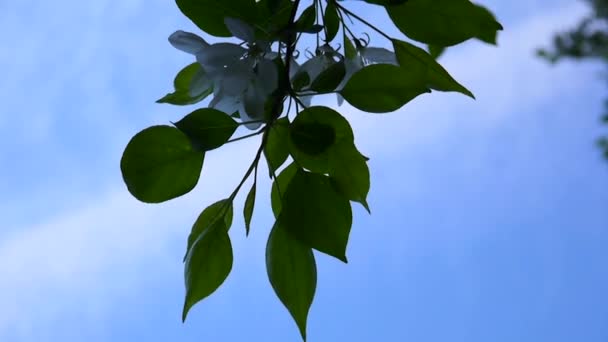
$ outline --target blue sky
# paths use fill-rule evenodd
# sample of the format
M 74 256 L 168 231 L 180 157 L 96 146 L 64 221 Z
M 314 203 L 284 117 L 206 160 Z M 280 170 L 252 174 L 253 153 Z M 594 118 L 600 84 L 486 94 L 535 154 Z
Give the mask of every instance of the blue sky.
M 396 113 L 385 115 L 364 114 L 344 105 L 341 109 L 352 122 L 360 149 L 371 158 L 372 188 L 370 195 L 371 217 L 356 206 L 347 265 L 318 254 L 319 284 L 307 327 L 311 341 L 608 341 L 608 210 L 608 163 L 602 161 L 593 140 L 602 133 L 598 120 L 606 90 L 601 65 L 565 63 L 554 69 L 533 57 L 533 49 L 548 42 L 552 32 L 573 24 L 587 12 L 581 2 L 539 0 L 522 2 L 486 1 L 505 26 L 497 48 L 472 41 L 448 52 L 442 62 L 453 75 L 476 94 L 477 102 L 456 94 L 437 93 L 419 98 Z M 21 0 L 0 3 L 0 38 L 5 44 L 0 59 L 2 65 L 0 127 L 0 212 L 4 221 L 0 233 L 0 341 L 299 341 L 297 328 L 268 285 L 264 264 L 265 240 L 272 223 L 267 190 L 260 191 L 251 236 L 245 240 L 242 219 L 237 215 L 231 234 L 236 255 L 233 271 L 221 290 L 192 310 L 185 325 L 180 322 L 184 291 L 181 260 L 190 226 L 204 206 L 226 196 L 237 184 L 258 144 L 254 139 L 208 154 L 201 183 L 192 194 L 162 205 L 142 205 L 129 195 L 120 178 L 119 158 L 131 135 L 150 125 L 177 120 L 191 109 L 155 104 L 154 100 L 168 92 L 175 72 L 192 60 L 169 45 L 166 37 L 176 29 L 195 30 L 171 1 L 139 0 L 70 2 Z M 361 11 L 361 4 L 347 4 L 372 19 L 381 11 Z M 334 98 L 320 98 L 317 103 L 334 105 Z

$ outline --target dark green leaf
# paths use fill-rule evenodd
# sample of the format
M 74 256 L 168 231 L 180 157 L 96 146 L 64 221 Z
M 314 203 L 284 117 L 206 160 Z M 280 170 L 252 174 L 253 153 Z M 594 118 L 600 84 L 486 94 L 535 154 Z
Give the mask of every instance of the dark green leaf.
M 185 272 L 186 296 L 182 316 L 184 322 L 191 307 L 214 292 L 225 281 L 231 270 L 233 261 L 232 246 L 223 220 L 216 220 L 213 226 L 203 232 L 196 240 L 188 253 L 185 264 Z
M 211 35 L 219 37 L 230 37 L 231 34 L 224 24 L 224 18 L 229 17 L 239 19 L 249 23 L 253 23 L 257 22 L 257 10 L 255 0 L 232 0 L 228 1 L 224 0 L 176 0 L 177 5 L 182 12 L 186 16 L 203 31 Z
M 362 204 L 368 212 L 370 211 L 367 202 L 367 197 L 370 187 L 370 176 L 369 169 L 367 165 L 365 157 L 356 149 L 352 143 L 343 143 L 338 145 L 333 149 L 329 161 L 330 170 L 329 172 L 331 180 L 338 192 L 350 200 L 358 202 Z
M 352 214 L 349 201 L 335 190 L 330 181 L 329 177 L 323 175 L 307 172 L 300 169 L 295 174 L 289 183 L 284 198 L 278 221 L 281 227 L 286 229 L 300 241 L 306 245 L 319 251 L 335 257 L 342 261 L 347 262 L 345 254 L 352 222 Z
M 503 28 L 488 10 L 467 0 L 410 0 L 399 5 L 386 7 L 388 14 L 399 29 L 410 38 L 424 43 L 441 46 L 451 46 L 475 37 L 487 42 L 495 43 L 496 32 Z
M 194 150 L 187 136 L 174 127 L 166 126 L 152 126 L 140 132 L 133 137 L 126 147 L 121 160 L 121 168 L 123 179 L 130 193 L 140 201 L 150 203 L 158 203 L 178 197 L 192 190 L 197 184 L 203 164 L 204 153 Z
M 223 223 L 227 230 L 231 227 L 233 216 L 233 209 L 232 202 L 227 199 L 223 199 L 212 204 L 203 210 L 195 222 L 191 230 L 191 232 L 188 238 L 188 242 L 185 259 L 195 241 L 196 241 L 204 232 L 213 227 L 216 221 L 223 219 Z
M 191 140 L 195 148 L 202 151 L 208 151 L 219 147 L 228 141 L 238 126 L 237 122 L 227 114 L 212 108 L 203 108 L 194 111 L 175 124 L 175 126 L 187 135 Z
M 345 58 L 349 59 L 353 59 L 356 55 L 357 51 L 351 40 L 347 38 L 346 34 L 345 32 L 343 36 L 344 46 L 344 54 Z
M 341 93 L 345 100 L 358 109 L 369 112 L 380 113 L 395 111 L 419 95 L 425 93 L 430 92 L 423 77 L 418 73 L 411 73 L 398 66 L 386 64 L 376 64 L 365 67 L 357 72 L 349 79 Z
M 300 32 L 314 34 L 318 33 L 322 31 L 324 27 L 321 25 L 315 24 L 306 29 L 304 29 L 298 32 Z
M 393 44 L 398 61 L 401 67 L 412 73 L 421 73 L 426 81 L 428 86 L 432 89 L 443 91 L 456 91 L 474 98 L 474 95 L 467 89 L 456 81 L 434 58 L 421 48 L 406 42 L 394 39 Z
M 340 19 L 338 15 L 337 9 L 333 2 L 328 2 L 324 15 L 324 24 L 326 31 L 325 30 L 326 35 L 325 40 L 327 42 L 331 42 L 335 37 L 339 29 Z
M 272 186 L 271 193 L 271 205 L 275 218 L 278 218 L 281 211 L 282 205 L 282 199 L 283 199 L 288 186 L 294 176 L 298 170 L 298 166 L 294 163 L 291 163 L 280 173 L 274 181 Z
M 289 121 L 287 117 L 285 117 L 275 121 L 268 133 L 268 136 L 266 144 L 264 148 L 264 152 L 269 168 L 270 176 L 280 168 L 287 159 L 289 155 L 288 141 L 289 127 Z
M 437 59 L 445 52 L 446 48 L 444 47 L 433 45 L 428 45 L 429 54 L 435 59 Z
M 292 157 L 303 167 L 313 172 L 322 173 L 326 173 L 328 169 L 329 155 L 330 150 L 333 145 L 343 141 L 353 142 L 354 138 L 352 130 L 347 120 L 335 111 L 327 107 L 319 106 L 313 106 L 304 110 L 297 115 L 290 128 L 289 150 Z M 298 135 L 293 132 L 303 131 L 305 132 L 318 127 L 316 139 L 310 139 L 307 141 L 303 138 L 305 134 Z M 333 132 L 333 140 L 330 132 L 330 127 Z M 307 127 L 300 131 L 299 127 Z
M 256 188 L 257 182 L 254 182 L 246 198 L 246 200 L 244 206 L 244 216 L 246 232 L 246 235 L 248 235 L 250 230 L 250 225 L 253 213 L 255 202 L 256 192 Z
M 342 81 L 346 72 L 345 65 L 346 64 L 342 61 L 331 64 L 329 67 L 322 71 L 312 83 L 310 88 L 318 93 L 325 93 L 334 91 Z
M 297 324 L 303 339 L 306 340 L 306 326 L 308 313 L 314 297 L 317 280 L 317 273 L 314 255 L 311 249 L 294 238 L 282 227 L 275 223 L 268 239 L 266 250 L 266 263 L 268 278 L 277 296 L 288 310 Z
M 158 103 L 167 103 L 177 105 L 188 105 L 197 103 L 201 101 L 214 91 L 211 87 L 195 97 L 190 96 L 190 85 L 195 75 L 202 73 L 204 73 L 199 63 L 195 62 L 182 69 L 176 76 L 174 80 L 174 86 L 175 90 L 173 93 L 169 93 L 162 98 L 156 101 Z
M 314 25 L 316 18 L 316 8 L 315 4 L 312 4 L 303 11 L 301 15 L 295 23 L 296 31 L 301 32 L 310 29 Z
M 299 72 L 293 77 L 292 82 L 292 87 L 295 91 L 299 91 L 305 87 L 306 86 L 310 84 L 310 77 L 307 72 L 303 71 Z
M 290 138 L 296 148 L 300 151 L 313 156 L 318 155 L 326 151 L 335 141 L 335 132 L 332 126 L 316 122 L 305 122 L 299 123 L 291 125 L 290 132 Z

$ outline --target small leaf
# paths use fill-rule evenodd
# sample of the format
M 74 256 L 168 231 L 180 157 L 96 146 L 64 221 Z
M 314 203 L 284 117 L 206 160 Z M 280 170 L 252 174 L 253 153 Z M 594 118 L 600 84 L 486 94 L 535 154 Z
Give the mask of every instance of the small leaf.
M 320 73 L 312 83 L 310 87 L 312 90 L 318 93 L 326 93 L 334 91 L 342 81 L 346 73 L 345 64 L 342 60 L 339 62 L 333 63 L 327 68 Z
M 289 121 L 287 117 L 285 117 L 275 121 L 275 122 L 268 131 L 268 136 L 266 144 L 264 148 L 264 154 L 268 163 L 270 176 L 280 168 L 289 156 L 288 140 L 289 128 Z
M 298 170 L 298 166 L 294 163 L 291 163 L 280 173 L 274 181 L 272 186 L 271 193 L 271 205 L 275 218 L 278 218 L 281 211 L 282 205 L 282 199 L 284 199 L 285 193 L 289 184 Z
M 254 182 L 246 198 L 246 200 L 244 206 L 244 217 L 245 223 L 246 233 L 247 237 L 250 231 L 250 225 L 253 213 L 255 201 L 256 193 L 256 184 L 258 183 L 254 181 Z
M 131 140 L 126 147 L 121 160 L 121 168 L 123 179 L 130 193 L 140 201 L 148 203 L 158 203 L 178 197 L 191 191 L 197 184 L 203 164 L 204 153 L 194 150 L 187 136 L 174 127 L 166 126 L 152 126 L 136 134 Z
M 295 91 L 299 91 L 303 89 L 306 86 L 310 84 L 310 77 L 307 72 L 301 71 L 303 72 L 299 72 L 293 77 L 292 82 L 292 87 Z
M 365 67 L 357 72 L 349 79 L 341 93 L 345 100 L 358 109 L 369 112 L 376 113 L 392 112 L 398 109 L 419 95 L 425 93 L 430 92 L 426 85 L 426 81 L 418 74 L 409 73 L 404 69 L 398 66 L 386 64 L 376 64 Z
M 311 155 L 318 155 L 324 152 L 335 142 L 336 136 L 333 127 L 329 125 L 316 122 L 312 122 L 308 123 L 304 122 L 305 123 L 293 124 L 290 128 L 290 138 L 296 148 L 305 153 Z
M 283 203 L 278 220 L 281 227 L 286 229 L 297 239 L 309 247 L 332 256 L 346 263 L 347 259 L 345 254 L 352 222 L 352 214 L 349 201 L 337 192 L 331 184 L 329 177 L 304 171 L 300 169 L 295 174 L 289 183 L 283 199 Z
M 225 25 L 224 18 L 229 17 L 239 19 L 249 23 L 253 23 L 258 22 L 256 5 L 255 1 L 245 0 L 176 0 L 177 5 L 184 15 L 186 16 L 203 31 L 211 35 L 219 37 L 231 37 L 232 35 Z
M 344 54 L 345 58 L 349 59 L 353 59 L 356 55 L 357 51 L 351 40 L 347 38 L 346 34 L 345 32 L 343 36 L 344 46 Z
M 195 62 L 182 69 L 176 76 L 174 80 L 174 85 L 175 91 L 166 95 L 162 98 L 156 101 L 158 103 L 167 103 L 177 105 L 188 105 L 200 102 L 213 92 L 212 88 L 207 89 L 197 96 L 193 98 L 190 94 L 190 85 L 194 77 L 198 73 L 204 73 L 199 63 Z
M 223 219 L 223 223 L 227 230 L 231 227 L 233 216 L 233 209 L 232 202 L 227 199 L 223 199 L 212 204 L 203 210 L 195 222 L 191 230 L 191 232 L 188 238 L 188 242 L 185 259 L 193 244 L 203 233 L 209 229 L 219 220 Z
M 316 24 L 309 27 L 309 28 L 298 31 L 298 32 L 314 34 L 318 33 L 322 31 L 324 27 L 321 25 Z
M 331 108 L 320 106 L 314 106 L 306 109 L 299 113 L 291 125 L 288 145 L 291 156 L 303 167 L 313 172 L 320 173 L 326 173 L 328 169 L 329 153 L 332 146 L 342 141 L 353 142 L 354 138 L 352 130 L 347 120 L 342 116 Z
M 277 296 L 288 310 L 297 324 L 303 339 L 306 340 L 306 326 L 308 313 L 314 298 L 317 280 L 317 273 L 314 255 L 311 249 L 294 238 L 276 222 L 267 241 L 266 252 L 266 263 L 268 278 Z
M 446 48 L 441 46 L 432 45 L 428 45 L 429 54 L 435 59 L 437 59 L 445 52 Z
M 396 26 L 407 36 L 412 39 L 425 43 L 444 47 L 454 45 L 475 37 L 495 45 L 497 31 L 502 30 L 502 26 L 488 10 L 467 0 L 409 0 L 399 5 L 386 7 L 388 14 Z
M 342 143 L 335 147 L 332 151 L 329 164 L 330 168 L 329 172 L 332 183 L 338 192 L 345 196 L 348 199 L 361 203 L 368 212 L 370 211 L 367 201 L 367 197 L 370 187 L 370 176 L 369 169 L 367 165 L 365 157 L 351 144 L 347 143 Z
M 316 8 L 315 4 L 312 4 L 303 11 L 301 15 L 295 23 L 295 27 L 296 31 L 301 32 L 310 29 L 314 25 L 316 18 Z
M 409 0 L 363 0 L 368 3 L 380 5 L 385 6 L 398 5 L 404 3 Z
M 474 99 L 474 95 L 467 89 L 456 81 L 434 58 L 421 48 L 406 42 L 394 39 L 393 44 L 398 61 L 401 67 L 413 73 L 415 72 L 422 73 L 430 88 L 441 91 L 455 91 L 466 95 Z
M 326 35 L 325 40 L 327 42 L 331 42 L 335 37 L 338 32 L 339 28 L 340 21 L 336 6 L 333 2 L 328 2 L 325 11 L 323 20 L 326 31 L 325 30 Z
M 193 111 L 175 124 L 175 126 L 187 135 L 191 140 L 196 149 L 203 151 L 208 151 L 219 147 L 226 143 L 235 131 L 238 126 L 237 122 L 225 113 L 211 108 L 204 108 Z
M 211 294 L 225 281 L 231 270 L 233 261 L 232 246 L 223 220 L 217 220 L 210 228 L 206 230 L 197 238 L 187 256 L 185 264 L 185 272 L 186 296 L 182 316 L 184 322 L 191 307 Z

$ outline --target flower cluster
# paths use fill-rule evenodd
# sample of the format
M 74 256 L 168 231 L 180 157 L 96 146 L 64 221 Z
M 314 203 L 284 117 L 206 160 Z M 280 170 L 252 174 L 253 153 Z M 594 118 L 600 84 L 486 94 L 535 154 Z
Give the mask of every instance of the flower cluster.
M 243 41 L 239 44 L 221 42 L 223 43 L 210 44 L 194 33 L 177 31 L 169 37 L 169 41 L 175 48 L 193 55 L 201 67 L 192 79 L 189 90 L 191 96 L 196 97 L 209 89 L 213 89 L 213 97 L 208 106 L 229 114 L 238 113 L 248 129 L 257 129 L 264 121 L 265 105 L 271 94 L 277 90 L 279 77 L 276 63 L 274 61 L 279 55 L 271 50 L 271 42 L 256 39 L 254 29 L 243 21 L 233 18 L 225 18 L 226 26 L 233 36 Z M 317 48 L 314 55 L 309 53 L 308 60 L 300 65 L 293 56 L 289 75 L 292 81 L 304 72 L 310 83 L 335 63 L 344 63 L 345 73 L 335 91 L 342 89 L 352 75 L 367 65 L 380 63 L 398 65 L 394 52 L 384 48 L 368 47 L 368 42 L 355 38 L 355 52 L 348 58 L 327 43 Z M 306 106 L 310 105 L 313 94 L 307 93 L 298 96 L 299 102 Z M 337 92 L 339 106 L 344 102 L 342 96 Z

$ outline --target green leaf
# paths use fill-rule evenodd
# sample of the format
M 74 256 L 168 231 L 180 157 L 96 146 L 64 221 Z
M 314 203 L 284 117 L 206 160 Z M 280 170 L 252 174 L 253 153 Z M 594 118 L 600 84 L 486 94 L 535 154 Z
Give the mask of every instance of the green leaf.
M 256 187 L 257 183 L 255 180 L 246 198 L 246 200 L 244 206 L 244 216 L 246 232 L 247 237 L 250 231 L 250 226 L 252 218 L 255 203 L 256 191 Z
M 289 155 L 288 141 L 289 125 L 289 121 L 287 117 L 285 117 L 275 121 L 275 122 L 268 131 L 268 136 L 266 144 L 264 148 L 264 152 L 269 168 L 270 176 L 280 168 L 287 159 Z
M 225 281 L 231 270 L 233 261 L 232 246 L 223 220 L 216 220 L 212 227 L 206 230 L 197 238 L 187 256 L 185 264 L 185 272 L 186 294 L 182 317 L 184 322 L 191 307 L 214 292 Z
M 317 173 L 325 173 L 328 171 L 329 155 L 331 147 L 336 144 L 345 141 L 352 143 L 354 140 L 353 132 L 347 120 L 342 116 L 331 108 L 320 106 L 313 106 L 304 110 L 297 115 L 290 127 L 289 141 L 288 145 L 291 156 L 303 167 Z
M 317 280 L 317 273 L 314 255 L 311 249 L 294 238 L 276 222 L 267 241 L 266 252 L 266 267 L 269 280 L 277 296 L 288 310 L 299 328 L 302 338 L 306 341 L 306 326 L 308 313 L 314 297 Z
M 326 33 L 325 41 L 329 43 L 335 38 L 337 34 L 339 29 L 340 19 L 338 15 L 337 9 L 333 2 L 328 2 L 324 14 L 323 23 L 325 27 Z
M 419 95 L 425 93 L 430 92 L 423 77 L 418 73 L 411 73 L 398 66 L 386 64 L 376 64 L 365 67 L 354 74 L 345 85 L 344 89 L 340 91 L 345 100 L 355 107 L 366 112 L 379 113 L 391 112 L 398 109 Z
M 357 54 L 357 51 L 351 40 L 347 38 L 346 34 L 345 32 L 343 36 L 344 46 L 344 54 L 345 58 L 349 59 L 353 59 Z
M 211 108 L 204 108 L 193 111 L 175 124 L 175 126 L 187 135 L 191 140 L 196 149 L 203 151 L 207 151 L 212 150 L 221 146 L 228 141 L 238 126 L 237 122 L 225 113 Z
M 300 32 L 308 30 L 314 25 L 316 18 L 316 7 L 314 3 L 304 10 L 298 19 L 295 23 L 295 27 L 296 31 Z
M 310 87 L 312 90 L 318 93 L 326 93 L 334 91 L 343 80 L 346 72 L 345 65 L 344 61 L 339 61 L 341 62 L 332 63 L 329 67 L 322 71 L 312 83 Z
M 303 89 L 306 86 L 310 84 L 310 77 L 307 72 L 303 71 L 302 71 L 300 72 L 299 72 L 293 77 L 292 82 L 292 87 L 295 91 L 299 91 Z
M 367 201 L 367 197 L 370 187 L 370 176 L 369 169 L 367 165 L 365 157 L 355 148 L 353 144 L 343 143 L 336 146 L 332 151 L 329 164 L 330 168 L 329 174 L 332 182 L 337 191 L 343 195 L 348 199 L 361 203 L 368 212 L 370 211 Z
M 431 89 L 442 91 L 452 91 L 459 92 L 475 99 L 473 94 L 467 89 L 456 81 L 433 57 L 424 50 L 416 46 L 406 42 L 394 39 L 393 44 L 397 59 L 401 67 L 413 73 L 416 72 L 422 73 L 424 78 Z
M 188 17 L 192 22 L 205 32 L 211 35 L 219 37 L 228 37 L 232 36 L 224 23 L 224 18 L 229 17 L 239 19 L 249 23 L 253 23 L 257 22 L 257 10 L 255 0 L 232 0 L 228 1 L 224 0 L 176 0 L 177 5 L 184 15 Z
M 428 45 L 429 54 L 435 59 L 437 59 L 445 52 L 446 48 L 444 47 L 433 45 Z
M 212 204 L 203 210 L 195 222 L 189 235 L 185 258 L 196 240 L 205 232 L 212 227 L 213 227 L 216 221 L 223 219 L 223 223 L 227 230 L 231 227 L 233 216 L 233 209 L 232 202 L 228 199 L 223 199 Z
M 488 10 L 467 0 L 410 0 L 399 5 L 386 7 L 388 13 L 393 22 L 404 34 L 410 38 L 424 43 L 441 46 L 451 46 L 475 37 L 487 42 L 495 43 L 496 33 L 503 28 Z
M 299 122 L 296 124 L 291 125 L 290 133 L 290 137 L 293 144 L 298 150 L 313 156 L 318 155 L 326 151 L 330 146 L 334 144 L 336 136 L 333 127 L 329 125 L 316 122 Z
M 188 105 L 200 102 L 214 91 L 211 87 L 195 97 L 190 96 L 190 85 L 195 75 L 201 77 L 204 72 L 199 63 L 195 62 L 182 69 L 176 76 L 174 80 L 174 86 L 175 90 L 173 93 L 169 93 L 162 98 L 156 101 L 158 103 L 167 103 L 177 105 Z
M 271 205 L 275 218 L 278 218 L 281 211 L 282 205 L 282 199 L 284 199 L 285 193 L 289 184 L 298 170 L 298 166 L 294 163 L 291 163 L 280 173 L 274 181 L 272 186 L 271 193 Z
M 204 154 L 194 149 L 187 136 L 174 127 L 166 126 L 152 126 L 136 134 L 130 141 L 126 147 L 121 160 L 121 168 L 123 179 L 130 193 L 140 201 L 148 203 L 158 203 L 178 197 L 191 191 L 197 184 L 203 164 Z
M 352 213 L 349 201 L 335 190 L 327 176 L 303 171 L 299 169 L 290 181 L 285 194 L 278 221 L 282 228 L 286 229 L 297 239 L 309 247 L 332 256 L 346 263 L 346 249 L 352 222 Z

